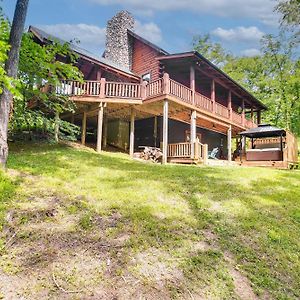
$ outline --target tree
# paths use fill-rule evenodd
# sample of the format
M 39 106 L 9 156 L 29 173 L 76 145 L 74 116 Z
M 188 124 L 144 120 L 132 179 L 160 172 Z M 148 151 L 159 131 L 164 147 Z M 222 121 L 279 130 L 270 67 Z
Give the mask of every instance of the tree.
M 30 0 L 17 0 L 14 16 L 10 33 L 9 41 L 10 49 L 8 54 L 8 58 L 5 65 L 5 70 L 8 76 L 12 78 L 16 78 L 17 74 L 19 58 L 19 54 L 21 43 L 29 1 Z M 13 96 L 10 90 L 4 86 L 2 94 L 0 97 L 0 165 L 5 168 L 8 155 L 8 146 L 7 142 L 8 126 L 10 110 L 12 103 Z
M 281 15 L 281 27 L 290 30 L 295 33 L 294 37 L 295 37 L 297 43 L 299 43 L 300 41 L 300 1 L 298 0 L 285 0 L 283 1 L 279 1 L 278 5 L 275 7 L 275 11 L 279 12 Z
M 9 79 L 6 75 L 5 69 L 4 68 L 5 62 L 7 59 L 7 52 L 9 49 L 8 39 L 9 37 L 9 24 L 7 20 L 4 16 L 2 12 L 2 8 L 0 6 L 0 95 L 3 91 L 3 89 L 4 85 L 8 87 L 9 87 Z
M 232 57 L 231 53 L 227 52 L 221 45 L 220 43 L 216 43 L 212 42 L 209 34 L 204 34 L 206 35 L 199 35 L 194 37 L 193 40 L 193 48 L 206 58 L 212 62 L 219 67 L 221 67 L 225 65 Z
M 56 95 L 56 87 L 59 87 L 61 80 L 82 80 L 82 74 L 75 65 L 77 57 L 71 50 L 69 43 L 62 43 L 55 40 L 47 44 L 42 46 L 35 42 L 30 33 L 24 33 L 20 53 L 20 57 L 18 77 L 18 86 L 19 96 L 14 98 L 14 105 L 12 118 L 10 124 L 10 131 L 14 134 L 21 134 L 25 130 L 31 132 L 42 133 L 52 138 L 56 133 L 56 140 L 58 139 L 58 135 L 62 138 L 66 137 L 75 139 L 78 132 L 78 127 L 72 124 L 58 118 L 61 113 L 66 112 L 74 112 L 75 105 L 67 96 Z M 59 56 L 60 60 L 56 60 Z M 62 59 L 66 63 L 61 62 Z

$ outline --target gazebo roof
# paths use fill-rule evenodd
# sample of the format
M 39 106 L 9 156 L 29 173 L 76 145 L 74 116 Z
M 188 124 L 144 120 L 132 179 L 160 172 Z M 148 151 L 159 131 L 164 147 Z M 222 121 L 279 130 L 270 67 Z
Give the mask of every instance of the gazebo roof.
M 286 135 L 286 131 L 283 129 L 278 128 L 270 125 L 271 124 L 261 124 L 257 126 L 259 127 L 249 129 L 249 130 L 239 133 L 239 135 L 244 136 L 251 138 L 256 138 L 271 137 L 284 136 Z

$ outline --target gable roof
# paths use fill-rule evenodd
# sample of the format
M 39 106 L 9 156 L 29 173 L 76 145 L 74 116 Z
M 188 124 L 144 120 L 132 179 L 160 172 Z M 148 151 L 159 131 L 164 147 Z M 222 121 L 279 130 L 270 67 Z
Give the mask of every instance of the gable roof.
M 123 73 L 128 76 L 133 77 L 138 80 L 140 77 L 129 70 L 107 59 L 100 56 L 94 54 L 78 46 L 73 43 L 68 42 L 64 40 L 47 33 L 44 31 L 36 27 L 32 26 L 30 26 L 28 30 L 30 32 L 42 42 L 44 42 L 43 43 L 51 41 L 50 42 L 56 41 L 62 44 L 67 43 L 70 45 L 70 49 L 79 55 L 79 56 L 92 62 L 103 66 L 106 68 L 111 69 L 111 70 L 119 73 Z
M 169 53 L 163 49 L 149 41 L 142 37 L 137 34 L 129 29 L 127 31 L 129 35 L 145 44 L 149 46 L 161 54 L 165 55 L 169 55 Z
M 182 60 L 186 59 L 199 60 L 204 63 L 207 67 L 208 68 L 214 71 L 219 75 L 218 77 L 226 82 L 228 86 L 234 87 L 236 88 L 243 94 L 257 104 L 260 108 L 264 109 L 268 108 L 261 102 L 242 86 L 233 79 L 219 68 L 202 55 L 199 52 L 195 51 L 190 51 L 188 52 L 178 53 L 160 56 L 160 57 L 156 58 L 161 61 L 174 60 Z

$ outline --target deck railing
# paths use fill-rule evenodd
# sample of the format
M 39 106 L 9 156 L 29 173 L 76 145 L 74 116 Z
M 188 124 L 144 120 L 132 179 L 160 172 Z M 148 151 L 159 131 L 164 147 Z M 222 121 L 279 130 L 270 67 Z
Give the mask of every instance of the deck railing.
M 84 82 L 68 80 L 63 80 L 62 82 L 61 80 L 61 85 L 56 87 L 56 93 L 60 95 L 73 96 L 80 96 L 84 95 L 93 96 L 99 96 L 100 94 L 100 85 L 101 85 L 100 81 L 84 81 Z
M 193 102 L 193 91 L 184 85 L 177 82 L 171 79 L 170 80 L 170 94 L 179 98 L 185 102 L 192 104 Z
M 88 96 L 104 98 L 109 98 L 146 100 L 155 97 L 163 95 L 169 95 L 177 98 L 184 102 L 207 111 L 223 118 L 228 119 L 234 123 L 249 128 L 256 127 L 256 124 L 250 120 L 244 119 L 242 115 L 231 110 L 227 107 L 217 102 L 213 102 L 212 100 L 198 92 L 194 92 L 188 87 L 169 78 L 168 74 L 165 74 L 163 78 L 158 79 L 147 84 L 145 83 L 137 83 L 117 82 L 107 81 L 103 78 L 99 81 L 86 81 L 82 82 L 78 81 L 66 80 L 61 81 L 61 85 L 56 88 L 57 94 L 71 96 Z
M 195 94 L 195 101 L 194 103 L 197 107 L 202 108 L 208 111 L 212 112 L 213 110 L 213 104 L 212 100 L 205 96 L 197 92 Z
M 188 142 L 176 143 L 168 144 L 168 148 L 167 155 L 170 158 L 178 158 L 187 159 L 185 158 L 193 159 L 196 161 L 200 160 L 206 162 L 208 157 L 207 146 L 207 144 L 203 144 L 198 141 L 200 140 L 198 140 L 194 143 Z
M 217 114 L 225 118 L 229 118 L 229 116 L 230 112 L 228 108 L 217 102 L 215 102 L 215 110 L 216 114 Z
M 185 142 L 181 143 L 176 143 L 168 144 L 168 157 L 179 158 L 191 158 L 192 149 L 191 145 L 192 146 L 190 142 Z
M 147 84 L 146 87 L 146 97 L 149 98 L 160 95 L 163 93 L 163 79 L 161 78 Z
M 141 94 L 142 89 L 142 85 L 140 84 L 133 83 L 115 82 L 106 82 L 105 85 L 105 96 L 108 97 L 120 98 L 141 99 L 142 97 L 142 92 Z
M 233 111 L 232 112 L 232 121 L 239 124 L 242 124 L 242 115 L 237 113 Z

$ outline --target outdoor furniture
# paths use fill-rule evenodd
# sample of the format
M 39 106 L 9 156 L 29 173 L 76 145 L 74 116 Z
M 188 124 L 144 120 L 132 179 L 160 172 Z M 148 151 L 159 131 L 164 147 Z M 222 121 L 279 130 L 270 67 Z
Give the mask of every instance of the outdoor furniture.
M 212 151 L 208 151 L 208 158 L 213 159 L 218 159 L 217 157 L 218 151 L 219 153 L 219 148 L 218 147 L 214 148 Z

